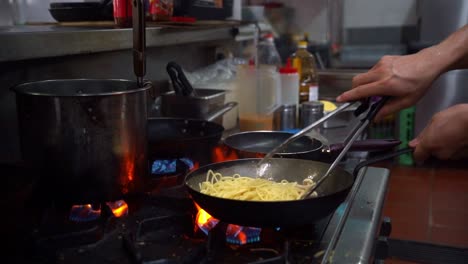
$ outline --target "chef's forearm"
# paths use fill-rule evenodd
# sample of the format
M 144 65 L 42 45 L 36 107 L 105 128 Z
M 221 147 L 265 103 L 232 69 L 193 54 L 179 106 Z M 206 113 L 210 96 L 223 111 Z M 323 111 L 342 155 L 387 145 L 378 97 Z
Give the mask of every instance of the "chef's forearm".
M 431 47 L 421 51 L 423 53 L 427 55 L 426 57 L 432 65 L 436 68 L 439 75 L 447 71 L 458 69 L 468 68 L 468 25 L 466 25 L 453 33 L 443 41 L 440 43 Z

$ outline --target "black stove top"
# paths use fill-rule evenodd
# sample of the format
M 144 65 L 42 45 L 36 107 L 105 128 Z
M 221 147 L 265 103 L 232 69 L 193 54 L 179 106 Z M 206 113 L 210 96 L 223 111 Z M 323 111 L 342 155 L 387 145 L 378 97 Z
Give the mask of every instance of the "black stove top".
M 28 171 L 20 172 L 15 168 L 0 168 L 9 175 L 14 175 L 14 180 L 7 182 L 5 196 L 0 202 L 5 214 L 0 220 L 0 229 L 7 244 L 7 263 L 75 263 L 79 264 L 108 263 L 129 263 L 146 264 L 169 263 L 319 263 L 328 247 L 343 214 L 341 207 L 333 214 L 316 223 L 291 229 L 279 228 L 262 228 L 240 227 L 226 223 L 213 221 L 200 225 L 197 216 L 199 211 L 182 186 L 184 175 L 178 168 L 184 170 L 192 165 L 176 160 L 174 172 L 167 174 L 152 174 L 151 192 L 125 197 L 123 201 L 115 201 L 111 203 L 84 205 L 72 208 L 56 205 L 50 202 L 46 195 L 35 192 L 36 188 L 31 179 L 35 172 Z M 360 205 L 352 207 L 350 217 L 356 217 L 364 224 L 357 229 L 353 221 L 346 221 L 339 238 L 343 243 L 336 244 L 337 250 L 334 256 L 340 258 L 339 252 L 344 252 L 342 258 L 361 258 L 368 255 L 372 246 L 372 235 L 380 221 L 378 217 L 370 217 L 369 212 L 380 212 L 388 175 L 380 170 L 373 170 L 369 177 L 365 177 L 356 200 Z M 355 164 L 347 161 L 343 168 L 351 170 Z M 352 241 L 363 241 L 359 243 L 348 243 L 348 238 Z M 356 254 L 347 254 L 351 247 Z M 169 161 L 169 167 L 173 168 L 174 163 Z M 371 193 L 365 190 L 376 190 Z
M 74 210 L 66 212 L 62 209 L 50 207 L 44 210 L 38 222 L 16 234 L 14 262 L 21 263 L 138 263 L 154 264 L 159 263 L 311 263 L 320 253 L 321 248 L 320 241 L 330 217 L 317 223 L 292 229 L 274 228 L 262 228 L 241 227 L 218 221 L 210 230 L 203 230 L 197 223 L 198 210 L 182 186 L 165 189 L 159 193 L 147 194 L 127 199 L 128 214 L 117 218 L 108 205 L 89 205 L 87 213 L 78 213 Z
M 198 224 L 199 211 L 182 185 L 185 173 L 189 169 L 193 169 L 196 165 L 184 160 L 169 160 L 153 163 L 151 177 L 151 191 L 136 195 L 126 197 L 122 200 L 100 204 L 67 206 L 53 202 L 47 194 L 40 191 L 40 185 L 23 179 L 31 179 L 34 172 L 24 170 L 22 166 L 5 168 L 4 171 L 18 178 L 9 186 L 14 187 L 8 194 L 4 208 L 8 215 L 2 219 L 1 227 L 9 241 L 8 256 L 12 263 L 75 263 L 79 264 L 108 263 L 150 264 L 163 263 L 310 263 L 316 253 L 321 250 L 320 241 L 330 218 L 317 223 L 293 229 L 241 227 L 211 219 L 205 224 Z

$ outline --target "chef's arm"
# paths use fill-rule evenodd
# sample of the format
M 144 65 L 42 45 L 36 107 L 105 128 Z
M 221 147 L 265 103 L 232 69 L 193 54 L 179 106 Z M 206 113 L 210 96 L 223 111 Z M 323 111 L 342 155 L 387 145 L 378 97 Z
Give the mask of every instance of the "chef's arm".
M 427 52 L 431 54 L 431 55 L 427 57 L 428 59 L 432 58 L 433 62 L 438 64 L 440 71 L 439 74 L 441 74 L 447 71 L 458 69 L 463 69 L 468 68 L 468 25 L 466 25 L 453 33 L 443 41 L 440 43 L 424 50 L 421 52 Z

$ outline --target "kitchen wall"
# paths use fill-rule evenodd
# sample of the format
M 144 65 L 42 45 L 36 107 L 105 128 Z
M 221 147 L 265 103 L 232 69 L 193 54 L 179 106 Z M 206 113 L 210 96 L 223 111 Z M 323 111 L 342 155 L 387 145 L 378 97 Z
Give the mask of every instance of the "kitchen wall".
M 328 27 L 327 4 L 328 0 L 316 0 L 312 1 L 294 0 L 280 0 L 284 5 L 293 9 L 294 15 L 293 13 L 292 27 L 293 33 L 298 34 L 308 33 L 310 40 L 321 43 L 327 42 L 328 38 L 327 31 L 328 33 Z
M 8 1 L 0 1 L 0 26 L 9 26 L 13 25 L 13 17 L 12 6 L 10 0 Z
M 386 0 L 344 0 L 344 28 L 384 27 L 410 25 L 416 25 L 418 16 L 417 13 L 417 0 L 394 0 L 390 1 Z
M 413 26 L 417 24 L 418 18 L 418 0 L 394 0 L 390 1 L 386 0 L 316 0 L 312 1 L 294 0 L 280 0 L 283 4 L 294 9 L 294 17 L 293 22 L 295 33 L 300 33 L 307 32 L 312 39 L 318 42 L 328 42 L 329 19 L 327 11 L 329 6 L 334 7 L 332 16 L 339 16 L 341 13 L 338 6 L 342 6 L 342 25 L 344 32 L 349 29 L 360 28 L 375 28 Z M 339 18 L 331 17 L 339 22 Z

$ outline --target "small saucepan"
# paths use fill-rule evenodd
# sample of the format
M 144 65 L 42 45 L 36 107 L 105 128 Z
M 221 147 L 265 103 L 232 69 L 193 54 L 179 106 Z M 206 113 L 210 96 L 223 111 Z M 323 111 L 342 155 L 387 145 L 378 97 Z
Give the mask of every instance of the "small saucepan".
M 294 134 L 281 131 L 247 131 L 233 134 L 224 138 L 223 142 L 228 155 L 234 152 L 238 158 L 262 158 L 269 152 Z M 344 146 L 342 143 L 326 145 L 322 142 L 316 139 L 304 136 L 299 138 L 287 146 L 287 148 L 280 153 L 276 155 L 276 157 L 300 159 L 324 161 L 330 161 L 335 159 Z M 349 151 L 365 151 L 370 152 L 391 150 L 402 142 L 398 140 L 392 139 L 368 139 L 355 142 Z

